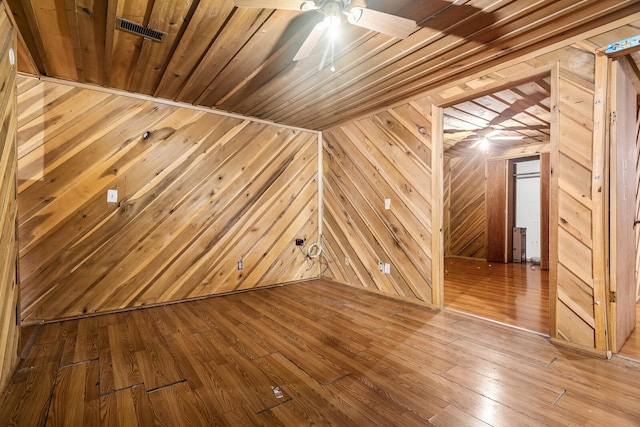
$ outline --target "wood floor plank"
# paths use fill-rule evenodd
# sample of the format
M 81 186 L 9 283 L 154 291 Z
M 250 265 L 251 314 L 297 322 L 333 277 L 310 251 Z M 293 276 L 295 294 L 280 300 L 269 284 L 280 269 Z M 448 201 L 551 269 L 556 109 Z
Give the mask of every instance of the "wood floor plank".
M 250 361 L 246 361 L 243 357 L 237 357 L 230 360 L 231 363 L 218 366 L 220 374 L 225 377 L 226 381 L 225 383 L 239 395 L 245 406 L 251 409 L 256 413 L 260 413 L 268 410 L 292 399 L 285 390 L 281 390 L 282 396 L 277 398 L 273 388 L 278 386 L 273 380 Z
M 465 320 L 455 324 L 454 326 L 464 338 L 501 351 L 518 356 L 543 366 L 547 365 L 556 355 L 555 348 L 548 346 L 547 339 L 536 335 L 531 335 L 526 332 L 516 331 L 510 331 L 500 326 L 489 323 L 475 322 L 469 320 Z
M 440 379 L 440 374 L 426 372 L 421 376 L 417 375 L 418 371 L 393 358 L 388 359 L 383 355 L 364 352 L 358 356 L 359 365 L 368 368 L 357 371 L 355 377 L 377 392 L 385 395 L 389 401 L 402 407 L 405 411 L 409 412 L 426 421 L 447 406 L 451 401 L 447 394 L 440 391 L 441 382 L 432 380 L 436 378 Z
M 311 376 L 283 355 L 278 353 L 266 357 L 279 379 L 280 387 L 288 392 L 292 397 L 291 401 L 273 408 L 272 412 L 287 425 L 297 424 L 310 425 L 318 424 L 333 425 L 366 425 L 367 419 L 345 401 L 335 398 Z
M 287 327 L 287 322 L 282 320 L 278 320 L 275 315 L 271 315 L 268 311 L 261 307 L 259 302 L 248 301 L 247 304 L 260 311 L 265 317 L 259 322 L 255 321 L 246 325 L 264 341 L 272 342 L 275 340 L 285 354 L 294 359 L 297 365 L 303 367 L 305 371 L 309 373 L 321 383 L 328 383 L 349 373 L 326 357 L 322 353 L 321 345 L 316 346 L 312 345 L 317 343 L 310 344 L 308 343 L 314 341 L 308 337 L 303 337 L 297 334 Z
M 543 425 L 551 425 L 555 424 L 568 425 L 573 423 L 577 425 L 586 423 L 589 418 L 576 419 L 578 414 L 572 414 L 552 407 L 553 401 L 561 395 L 533 385 L 524 388 L 507 381 L 493 379 L 477 373 L 463 367 L 459 366 L 452 369 L 445 374 L 445 378 L 469 388 L 479 394 L 512 408 L 517 405 L 517 412 Z
M 153 408 L 150 400 L 142 385 L 136 386 L 117 391 L 101 397 L 100 412 L 101 420 L 100 425 L 104 427 L 138 426 L 143 427 L 155 424 Z
M 53 426 L 98 426 L 100 421 L 99 390 L 99 370 L 98 361 L 96 360 L 64 367 L 58 370 L 56 383 L 46 423 Z
M 373 424 L 390 425 L 394 425 L 402 417 L 406 417 L 402 426 L 424 426 L 425 420 L 410 414 L 410 416 L 406 416 L 407 412 L 402 406 L 390 404 L 389 399 L 384 395 L 368 387 L 362 382 L 351 376 L 327 386 L 328 388 L 345 399 L 347 403 L 355 408 Z
M 155 419 L 154 425 L 171 427 L 180 425 L 203 426 L 208 425 L 204 403 L 197 395 L 193 393 L 188 384 L 183 382 L 172 386 L 165 387 L 148 394 L 150 400 L 153 408 Z
M 134 344 L 130 338 L 130 333 L 125 322 L 114 325 L 107 326 L 107 330 L 109 345 L 109 357 L 104 361 L 110 363 L 113 379 L 113 390 L 102 388 L 101 393 L 122 389 L 143 383 L 143 379 L 140 373 L 138 365 L 136 361 Z
M 483 320 L 449 309 L 438 311 L 326 281 L 312 281 L 166 306 L 30 327 L 21 363 L 0 406 L 0 426 L 75 424 L 115 426 L 180 425 L 341 425 L 463 426 L 617 425 L 640 425 L 640 363 L 627 359 L 600 360 L 553 346 L 545 336 Z M 272 387 L 277 387 L 283 396 L 279 399 Z
M 325 317 L 320 318 L 308 315 L 308 310 L 305 304 L 296 301 L 285 295 L 278 299 L 284 299 L 287 308 L 286 313 L 278 309 L 276 305 L 271 304 L 267 301 L 262 300 L 261 303 L 267 306 L 274 315 L 281 317 L 286 316 L 288 323 L 292 324 L 307 337 L 312 337 L 336 348 L 344 349 L 347 354 L 357 353 L 368 348 L 371 340 L 353 330 L 343 338 L 340 334 L 350 329 L 337 327 L 339 324 L 333 316 L 329 320 Z
M 158 388 L 184 380 L 184 378 L 180 373 L 175 360 L 170 352 L 167 348 L 167 344 L 164 338 L 154 333 L 154 328 L 151 328 L 149 324 L 142 322 L 140 318 L 136 318 L 136 313 L 131 313 L 127 318 L 127 327 L 134 341 L 140 343 L 134 353 L 135 362 L 139 370 L 140 375 L 147 391 L 153 390 Z
M 428 421 L 435 426 L 444 427 L 466 426 L 469 427 L 486 427 L 490 425 L 463 411 L 454 405 L 450 405 Z
M 77 331 L 73 336 L 68 338 L 65 343 L 65 350 L 61 362 L 61 366 L 98 359 L 98 322 L 96 318 L 90 318 L 78 323 Z
M 226 364 L 226 357 L 223 350 L 217 348 L 202 334 L 193 335 L 189 334 L 175 334 L 166 337 L 168 344 L 182 374 L 192 390 L 202 401 L 207 403 L 205 410 L 208 419 L 214 419 L 219 415 L 234 411 L 243 403 L 239 393 L 226 383 L 227 379 L 220 373 L 219 366 Z
M 216 416 L 212 419 L 211 426 L 258 426 L 273 427 L 286 426 L 270 410 L 259 414 L 257 414 L 245 407 L 240 407 L 236 409 Z
M 556 405 L 573 413 L 577 416 L 586 415 L 587 419 L 583 426 L 600 426 L 607 425 L 626 426 L 624 425 L 635 426 L 640 425 L 640 417 L 631 415 L 629 413 L 612 408 L 607 403 L 584 396 L 579 396 L 569 391 L 560 398 Z
M 542 333 L 549 334 L 549 270 L 541 270 L 539 266 L 528 263 L 515 263 L 505 264 L 476 260 L 453 258 L 446 258 L 445 263 L 445 273 L 444 298 L 445 306 L 454 309 Z
M 240 354 L 249 359 L 256 359 L 267 355 L 275 351 L 275 347 L 271 346 L 260 339 L 260 337 L 251 331 L 243 325 L 237 325 L 230 321 L 224 316 L 217 324 L 217 328 L 232 344 Z
M 50 401 L 57 370 L 57 362 L 45 362 L 35 367 L 18 370 L 14 376 L 9 392 L 0 406 L 0 425 L 5 426 L 40 426 L 44 425 Z

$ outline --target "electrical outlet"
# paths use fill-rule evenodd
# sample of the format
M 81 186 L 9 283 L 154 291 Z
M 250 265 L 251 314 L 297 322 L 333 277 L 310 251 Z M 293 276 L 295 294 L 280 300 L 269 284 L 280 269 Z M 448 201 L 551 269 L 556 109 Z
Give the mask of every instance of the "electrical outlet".
M 115 189 L 109 189 L 107 192 L 107 202 L 110 203 L 117 203 L 118 199 L 118 191 Z
M 296 238 L 295 241 L 295 245 L 298 246 L 303 246 L 304 244 L 304 239 Z
M 384 266 L 384 273 L 386 274 L 390 274 L 391 272 L 391 267 L 389 263 L 385 263 Z
M 384 272 L 384 263 L 380 262 L 378 264 L 378 268 L 380 272 Z
M 391 199 L 389 198 L 385 198 L 385 202 L 384 200 L 385 206 L 385 210 L 390 210 L 391 206 Z
M 345 256 L 345 266 L 349 266 L 350 264 L 350 260 L 348 256 Z
M 237 263 L 237 270 L 239 271 L 243 270 L 243 261 L 241 258 Z

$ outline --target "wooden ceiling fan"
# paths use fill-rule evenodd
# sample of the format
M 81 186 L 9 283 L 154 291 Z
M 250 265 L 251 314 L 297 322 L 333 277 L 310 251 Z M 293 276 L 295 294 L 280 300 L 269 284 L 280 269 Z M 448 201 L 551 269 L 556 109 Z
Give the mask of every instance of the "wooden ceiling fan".
M 300 48 L 293 59 L 297 61 L 308 57 L 312 50 L 318 43 L 325 32 L 335 30 L 343 21 L 343 14 L 348 23 L 395 37 L 405 39 L 416 29 L 416 22 L 412 20 L 366 8 L 358 7 L 351 7 L 352 0 L 234 0 L 235 6 L 242 7 L 306 11 L 315 10 L 323 14 L 324 18 L 321 22 L 317 24 Z

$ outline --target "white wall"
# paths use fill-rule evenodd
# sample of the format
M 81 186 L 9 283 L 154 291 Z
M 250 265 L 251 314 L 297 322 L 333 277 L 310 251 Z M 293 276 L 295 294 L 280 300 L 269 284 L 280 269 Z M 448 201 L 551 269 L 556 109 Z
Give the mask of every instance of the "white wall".
M 515 226 L 526 228 L 527 241 L 526 248 L 526 256 L 528 261 L 534 258 L 539 260 L 541 255 L 540 236 L 540 160 L 533 160 L 516 163 L 515 167 L 516 177 L 516 186 L 515 190 L 516 200 Z

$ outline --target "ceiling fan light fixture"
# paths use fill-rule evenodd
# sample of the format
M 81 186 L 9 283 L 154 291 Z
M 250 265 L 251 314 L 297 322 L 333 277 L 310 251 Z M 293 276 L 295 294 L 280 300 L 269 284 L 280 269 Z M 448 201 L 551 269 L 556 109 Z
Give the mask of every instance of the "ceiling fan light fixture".
M 325 4 L 324 9 L 324 22 L 328 28 L 338 26 L 341 22 L 341 8 L 340 3 L 334 1 L 330 1 Z

